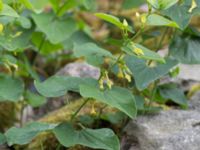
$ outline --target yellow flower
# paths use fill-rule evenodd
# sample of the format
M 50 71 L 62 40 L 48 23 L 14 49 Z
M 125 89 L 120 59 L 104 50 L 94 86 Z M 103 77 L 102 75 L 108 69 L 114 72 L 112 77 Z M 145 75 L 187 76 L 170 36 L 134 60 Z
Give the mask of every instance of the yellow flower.
M 94 106 L 94 102 L 92 105 L 92 108 L 90 113 L 93 115 L 96 115 L 97 113 Z
M 124 76 L 123 72 L 121 68 L 119 68 L 119 70 L 118 75 L 117 73 L 118 78 L 124 78 Z
M 103 82 L 104 82 L 102 77 L 99 81 L 99 87 L 102 91 L 104 88 Z
M 144 53 L 142 49 L 135 47 L 133 51 L 137 56 L 141 56 L 145 54 Z
M 196 0 L 192 0 L 192 3 L 190 9 L 187 11 L 190 13 L 192 13 L 193 9 L 195 9 L 197 6 Z
M 131 82 L 131 76 L 130 75 L 126 73 L 125 75 L 125 79 L 126 78 L 128 82 Z
M 107 85 L 109 89 L 111 89 L 113 85 L 113 83 L 110 79 L 108 80 L 107 81 Z
M 144 25 L 147 21 L 147 14 L 143 14 L 142 16 L 141 14 L 141 21 Z
M 4 29 L 3 23 L 2 25 L 0 22 L 0 33 L 2 33 Z

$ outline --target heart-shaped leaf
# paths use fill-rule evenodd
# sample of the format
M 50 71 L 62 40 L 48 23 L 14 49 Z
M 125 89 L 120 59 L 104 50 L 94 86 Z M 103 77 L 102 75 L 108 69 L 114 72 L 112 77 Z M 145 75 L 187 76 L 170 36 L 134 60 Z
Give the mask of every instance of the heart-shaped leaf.
M 67 123 L 63 123 L 59 125 L 53 130 L 53 131 L 56 137 L 61 144 L 67 147 L 69 147 L 77 145 L 77 144 L 85 146 L 96 149 L 115 150 L 120 150 L 119 140 L 112 130 L 104 128 L 102 129 L 91 129 L 85 128 L 81 130 L 77 131 L 73 128 L 71 124 Z
M 88 98 L 92 98 L 96 100 L 98 100 L 111 106 L 117 108 L 132 118 L 136 117 L 137 111 L 134 97 L 130 91 L 124 88 L 118 87 L 112 87 L 112 89 L 110 89 L 100 90 L 99 87 L 95 86 L 87 85 L 81 85 L 80 88 L 80 94 L 84 97 Z
M 199 50 L 200 44 L 200 37 L 184 36 L 175 36 L 175 37 L 171 43 L 170 46 L 170 51 L 169 51 L 171 56 L 172 56 L 180 62 L 186 64 L 200 64 L 200 48 Z
M 57 76 L 52 76 L 45 81 L 41 83 L 42 82 L 35 81 L 35 86 L 38 92 L 42 95 L 46 97 L 57 97 L 65 95 L 68 91 L 72 91 L 79 92 L 79 85 L 84 84 L 96 84 L 95 80 L 90 78 L 81 78 L 75 77 Z
M 34 123 L 31 123 L 22 128 L 18 128 L 14 127 L 10 128 L 5 134 L 7 141 L 8 145 L 10 146 L 14 144 L 16 144 L 23 145 L 28 143 L 41 132 L 49 130 L 51 130 L 57 126 L 56 124 L 51 124 L 36 122 L 32 122 Z
M 32 15 L 33 19 L 35 22 L 37 26 L 42 32 L 46 34 L 48 41 L 49 39 L 51 43 L 56 44 L 61 42 L 65 40 L 71 36 L 76 30 L 76 25 L 75 21 L 69 18 L 65 20 L 54 19 L 57 17 L 51 13 L 46 14 L 42 13 L 43 14 L 34 14 Z
M 162 16 L 156 14 L 152 14 L 148 16 L 147 17 L 147 21 L 145 22 L 149 25 L 156 26 L 165 26 L 179 28 L 179 25 L 175 22 L 168 19 Z
M 128 56 L 125 58 L 127 65 L 131 71 L 135 80 L 136 86 L 139 90 L 142 90 L 146 88 L 149 84 L 163 76 L 168 73 L 170 69 L 174 67 L 174 66 L 178 64 L 177 61 L 168 59 L 165 64 L 158 64 L 157 66 L 153 67 L 147 66 L 145 61 L 134 56 Z

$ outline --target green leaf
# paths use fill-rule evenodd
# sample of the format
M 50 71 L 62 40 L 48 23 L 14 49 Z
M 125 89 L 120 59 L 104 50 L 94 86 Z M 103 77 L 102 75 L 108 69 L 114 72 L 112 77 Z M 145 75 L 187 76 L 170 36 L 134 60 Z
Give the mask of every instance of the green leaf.
M 6 4 L 5 5 L 4 3 L 3 8 L 0 12 L 0 16 L 6 16 L 15 17 L 19 17 L 19 16 L 15 10 L 13 8 Z
M 199 51 L 200 43 L 200 37 L 184 36 L 176 36 L 173 40 L 171 44 L 170 45 L 170 49 L 169 54 L 179 61 L 180 62 L 184 64 L 200 64 L 200 49 Z
M 97 6 L 97 1 L 95 0 L 83 0 L 82 3 L 84 4 L 82 4 L 85 8 L 86 9 L 90 11 L 90 10 L 94 10 L 92 11 L 96 10 Z
M 167 9 L 174 5 L 179 1 L 177 0 L 147 0 L 147 2 L 151 4 L 154 8 L 161 10 Z
M 100 90 L 98 86 L 84 85 L 80 85 L 80 94 L 84 97 L 88 98 L 92 98 L 98 100 L 111 106 L 117 108 L 132 118 L 136 117 L 137 111 L 134 97 L 130 91 L 124 88 L 118 87 L 112 87 L 112 89 L 110 89 Z
M 127 44 L 129 45 L 122 47 L 122 50 L 128 54 L 132 56 L 136 56 L 139 58 L 141 58 L 147 60 L 153 60 L 163 63 L 165 62 L 164 58 L 161 57 L 158 53 L 154 52 L 151 50 L 150 50 L 147 48 L 139 44 L 134 44 L 134 48 L 131 44 Z M 138 49 L 142 50 L 143 54 L 144 55 L 141 55 L 137 56 L 136 53 L 134 51 L 135 48 L 139 48 Z
M 24 86 L 23 82 L 19 79 L 11 77 L 11 76 L 0 74 L 0 101 L 12 101 L 16 102 L 16 101 L 20 100 L 20 99 L 22 96 L 24 90 Z
M 96 44 L 92 43 L 85 43 L 87 44 L 79 45 L 76 44 L 73 51 L 74 51 L 74 55 L 77 57 L 81 57 L 84 56 L 86 58 L 87 62 L 93 65 L 98 66 L 102 64 L 103 64 L 105 56 L 106 57 L 112 57 L 112 54 L 108 51 L 104 49 L 97 46 Z
M 16 144 L 23 145 L 28 143 L 32 140 L 40 133 L 44 131 L 51 130 L 57 126 L 56 124 L 50 124 L 37 122 L 33 122 L 29 124 L 22 128 L 18 128 L 14 127 L 10 128 L 5 134 L 7 141 L 8 145 L 10 146 Z
M 60 11 L 57 11 L 57 15 L 60 16 L 64 15 L 64 13 L 65 13 L 69 10 L 79 5 L 80 2 L 81 4 L 80 0 L 79 2 L 76 0 L 69 0 L 65 2 L 63 6 L 58 10 Z
M 11 36 L 12 33 L 8 32 L 8 33 L 5 34 L 7 35 L 0 35 L 0 46 L 2 46 L 5 50 L 12 51 L 18 50 L 21 49 L 23 50 L 29 46 L 29 44 L 32 32 L 31 30 L 23 30 L 23 31 L 15 33 L 15 35 Z M 17 35 L 18 34 L 20 35 Z
M 146 0 L 137 0 L 139 1 L 133 0 L 124 0 L 122 7 L 125 9 L 130 9 L 138 7 L 146 2 L 144 1 Z
M 37 13 L 41 13 L 44 8 L 48 3 L 48 0 L 20 0 L 21 3 L 24 4 L 25 7 L 31 10 L 32 10 Z
M 1 133 L 0 134 L 0 145 L 4 144 L 6 141 L 6 140 L 5 136 Z
M 44 40 L 43 37 L 44 39 L 44 34 L 41 32 L 34 32 L 32 35 L 32 42 L 36 48 L 34 49 L 38 52 L 43 55 L 49 55 L 49 54 L 57 52 L 62 50 L 62 45 L 60 43 L 56 44 L 52 44 L 49 40 Z M 42 41 L 43 43 L 41 47 L 41 45 Z
M 68 123 L 62 123 L 53 130 L 54 133 L 59 142 L 63 145 L 67 147 L 78 145 L 76 144 L 81 145 L 89 147 L 95 149 L 115 150 L 120 150 L 120 148 L 119 141 L 117 137 L 113 132 L 112 130 L 104 128 L 100 129 L 91 129 L 85 128 L 81 130 L 77 131 Z
M 167 59 L 165 64 L 158 64 L 157 66 L 153 67 L 147 66 L 145 61 L 133 56 L 128 56 L 125 58 L 127 65 L 133 74 L 133 76 L 135 80 L 136 86 L 139 90 L 143 90 L 151 83 L 156 80 L 160 78 L 169 72 L 170 69 L 177 65 L 177 61 L 173 60 Z
M 73 49 L 73 46 L 76 45 L 80 45 L 88 43 L 95 43 L 94 39 L 84 32 L 82 31 L 75 31 L 77 32 L 73 33 L 71 37 L 66 40 L 62 42 L 64 49 L 68 50 L 69 49 Z
M 27 17 L 21 16 L 18 18 L 17 19 L 17 20 L 23 28 L 28 29 L 32 28 L 31 27 L 31 22 Z
M 183 30 L 187 27 L 193 14 L 188 12 L 188 11 L 190 7 L 191 6 L 185 5 L 177 5 L 179 4 L 175 5 L 168 9 L 162 12 L 163 15 L 167 16 L 177 23 L 179 27 Z
M 96 13 L 95 15 L 101 19 L 102 19 L 116 26 L 121 29 L 121 30 L 126 29 L 130 32 L 134 33 L 133 29 L 129 26 L 127 27 L 125 27 L 121 21 L 116 17 L 108 14 L 102 13 Z
M 33 7 L 30 1 L 28 0 L 20 0 L 20 1 L 25 7 L 29 9 L 33 9 Z
M 79 92 L 79 85 L 82 84 L 95 84 L 94 81 L 96 80 L 89 78 L 81 78 L 75 77 L 57 76 L 52 76 L 45 81 L 41 83 L 37 81 L 35 81 L 35 86 L 38 92 L 42 95 L 46 97 L 57 97 L 65 95 L 68 91 L 72 91 Z
M 4 5 L 2 0 L 0 0 L 0 13 L 3 9 Z
M 180 89 L 179 88 L 167 85 L 163 85 L 159 87 L 159 92 L 163 98 L 172 100 L 174 102 L 185 107 L 187 107 L 188 103 L 188 101 L 185 95 L 184 96 L 184 92 Z
M 162 16 L 156 14 L 152 14 L 148 16 L 147 17 L 147 21 L 145 22 L 149 25 L 156 26 L 167 26 L 172 27 L 179 28 L 179 25 L 175 22 L 168 19 Z
M 42 13 L 44 14 L 34 14 L 32 15 L 33 19 L 35 22 L 40 31 L 41 31 L 46 34 L 47 38 L 51 43 L 56 44 L 57 44 L 65 40 L 71 36 L 76 30 L 77 29 L 75 21 L 69 18 L 65 20 L 63 20 L 55 19 L 55 17 L 54 15 L 50 13 L 46 14 Z
M 46 103 L 46 101 L 47 101 L 45 97 L 39 95 L 30 91 L 26 91 L 25 96 L 25 100 L 26 98 L 27 103 L 33 107 L 38 107 Z

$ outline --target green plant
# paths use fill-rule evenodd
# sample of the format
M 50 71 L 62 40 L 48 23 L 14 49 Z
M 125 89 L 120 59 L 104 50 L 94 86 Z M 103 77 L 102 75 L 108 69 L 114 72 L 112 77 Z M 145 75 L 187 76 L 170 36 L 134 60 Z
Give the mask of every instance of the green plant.
M 197 29 L 189 25 L 191 18 L 200 12 L 200 0 L 147 0 L 148 8 L 148 12 L 140 14 L 136 11 L 136 16 L 139 26 L 134 29 L 131 21 L 124 18 L 123 21 L 113 15 L 102 13 L 95 13 L 95 16 L 118 28 L 121 33 L 117 40 L 109 36 L 106 44 L 114 45 L 118 51 L 116 55 L 102 47 L 103 43 L 95 41 L 92 37 L 90 28 L 79 15 L 86 11 L 95 12 L 95 0 L 34 0 L 36 1 L 22 0 L 16 1 L 8 0 L 4 1 L 0 0 L 0 63 L 3 71 L 0 75 L 0 102 L 9 101 L 22 104 L 22 113 L 25 105 L 30 105 L 34 107 L 40 106 L 46 102 L 46 97 L 57 97 L 65 95 L 69 91 L 73 91 L 79 93 L 84 99 L 83 103 L 71 117 L 71 121 L 57 124 L 34 122 L 28 124 L 19 128 L 13 127 L 9 129 L 3 134 L 0 133 L 0 144 L 6 143 L 10 146 L 27 144 L 41 132 L 48 131 L 52 131 L 60 143 L 67 148 L 78 144 L 92 148 L 97 149 L 120 150 L 119 139 L 112 130 L 107 128 L 97 129 L 89 129 L 79 122 L 76 121 L 79 111 L 90 101 L 99 101 L 111 107 L 118 109 L 129 117 L 134 118 L 141 112 L 150 112 L 159 111 L 162 107 L 154 107 L 153 102 L 160 106 L 170 100 L 179 105 L 183 108 L 187 108 L 187 100 L 182 91 L 174 84 L 160 84 L 160 79 L 164 76 L 175 76 L 179 73 L 177 67 L 178 63 L 196 64 L 200 63 L 200 53 L 198 50 L 200 43 L 200 34 Z M 45 63 L 49 63 L 69 58 L 77 58 L 84 57 L 87 62 L 92 65 L 100 68 L 101 72 L 99 79 L 58 76 L 53 76 L 42 82 L 38 71 L 37 58 L 43 56 Z M 169 45 L 169 53 L 163 57 L 157 53 L 166 43 L 166 40 Z M 59 55 L 63 49 L 72 49 L 73 55 L 65 56 Z M 35 87 L 40 94 L 35 93 L 26 87 L 34 80 Z M 126 0 L 123 6 L 127 8 L 127 2 L 131 4 L 130 8 L 141 3 L 135 3 L 130 0 Z M 150 46 L 144 46 L 150 38 L 156 41 Z M 111 76 L 118 79 L 113 81 Z M 77 127 L 78 131 L 73 126 Z

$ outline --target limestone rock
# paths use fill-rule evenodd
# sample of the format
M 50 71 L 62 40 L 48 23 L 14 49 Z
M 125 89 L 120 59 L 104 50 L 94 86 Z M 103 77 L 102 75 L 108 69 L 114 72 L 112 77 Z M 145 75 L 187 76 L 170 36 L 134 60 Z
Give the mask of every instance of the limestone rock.
M 199 112 L 200 112 L 200 92 L 196 92 L 198 93 L 194 94 L 190 101 L 189 105 L 190 109 L 194 109 Z
M 195 110 L 186 110 L 188 111 L 180 110 L 172 110 L 168 111 L 163 111 L 156 115 L 150 116 L 147 115 L 138 117 L 137 120 L 132 121 L 126 126 L 125 131 L 129 139 L 133 139 L 138 142 L 137 148 L 140 150 L 199 150 L 200 148 L 200 113 Z M 131 150 L 132 145 L 131 145 L 125 150 Z
M 68 64 L 66 66 L 59 71 L 58 70 L 57 75 L 63 75 L 77 77 L 91 77 L 97 79 L 100 75 L 100 70 L 97 68 L 90 65 L 86 63 L 80 62 L 76 62 Z

